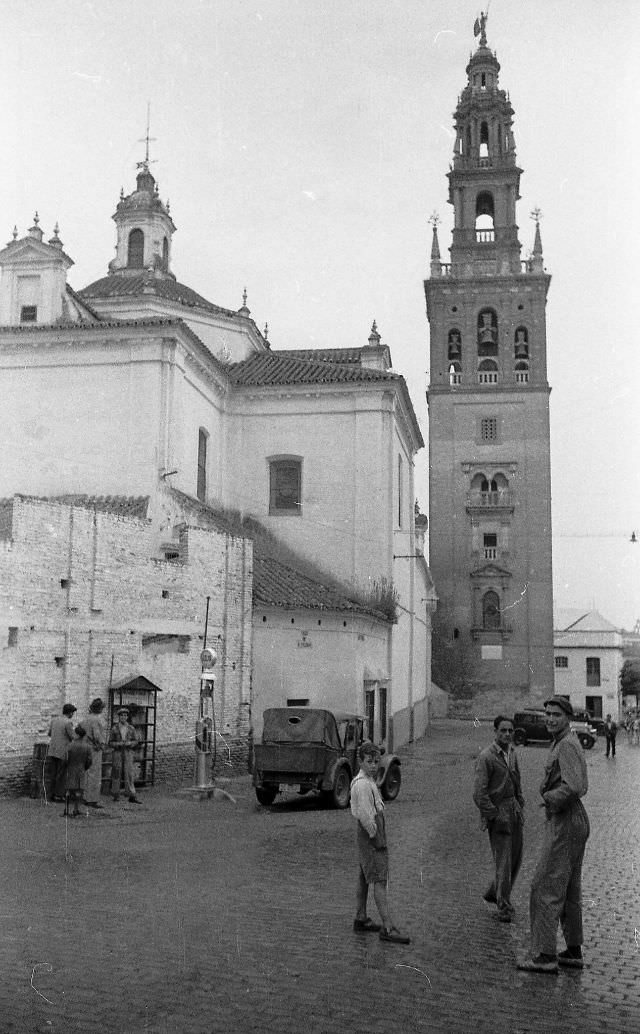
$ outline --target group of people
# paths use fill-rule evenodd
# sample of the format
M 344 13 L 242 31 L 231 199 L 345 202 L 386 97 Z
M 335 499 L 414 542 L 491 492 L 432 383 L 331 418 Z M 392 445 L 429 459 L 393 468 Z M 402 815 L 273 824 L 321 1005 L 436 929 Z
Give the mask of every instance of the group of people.
M 134 752 L 140 743 L 134 726 L 129 721 L 129 709 L 123 706 L 117 711 L 118 719 L 107 738 L 107 726 L 102 715 L 105 705 L 101 698 L 96 698 L 90 703 L 87 718 L 74 726 L 74 716 L 78 709 L 71 703 L 64 704 L 61 715 L 53 717 L 50 725 L 48 755 L 51 761 L 52 796 L 54 801 L 65 801 L 64 815 L 79 816 L 81 803 L 93 809 L 103 809 L 100 802 L 103 752 L 107 747 L 112 750 L 112 764 L 110 790 L 114 801 L 119 801 L 122 782 L 130 803 L 139 804 L 134 783 Z
M 582 969 L 584 965 L 582 952 L 583 938 L 581 889 L 582 864 L 589 832 L 589 821 L 582 802 L 588 788 L 587 770 L 582 745 L 570 726 L 573 710 L 567 698 L 555 696 L 545 702 L 546 723 L 552 739 L 540 787 L 541 805 L 545 810 L 544 834 L 530 892 L 530 954 L 517 965 L 519 969 L 532 972 L 557 974 L 560 966 Z M 511 902 L 511 892 L 520 868 L 523 846 L 524 804 L 518 760 L 512 742 L 514 727 L 510 718 L 498 714 L 494 722 L 494 742 L 480 753 L 476 765 L 473 799 L 480 812 L 482 826 L 487 829 L 496 873 L 484 896 L 484 900 L 496 904 L 500 921 L 510 923 L 514 912 Z M 566 946 L 562 952 L 557 952 L 557 931 L 560 923 Z
M 640 745 L 640 715 L 631 713 L 626 716 L 625 726 L 629 745 L 636 746 Z

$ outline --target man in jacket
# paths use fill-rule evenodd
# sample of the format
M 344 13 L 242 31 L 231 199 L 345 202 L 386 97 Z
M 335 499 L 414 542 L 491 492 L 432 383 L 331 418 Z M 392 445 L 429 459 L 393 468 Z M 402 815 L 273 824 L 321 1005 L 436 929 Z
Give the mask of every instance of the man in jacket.
M 616 747 L 617 725 L 615 721 L 613 721 L 611 715 L 607 714 L 604 726 L 604 730 L 606 742 L 606 757 L 608 758 L 610 754 L 614 758 L 616 754 Z
M 517 757 L 512 745 L 513 725 L 511 719 L 499 714 L 494 721 L 495 738 L 492 744 L 481 752 L 476 763 L 473 799 L 480 812 L 482 827 L 487 829 L 495 867 L 494 879 L 484 895 L 486 901 L 497 904 L 499 921 L 510 923 L 514 911 L 511 901 L 511 891 L 520 868 L 523 843 L 523 814 L 524 800 L 521 789 L 521 778 Z
M 109 742 L 109 747 L 113 750 L 111 788 L 111 793 L 115 802 L 119 800 L 121 778 L 124 777 L 125 790 L 131 803 L 137 804 L 141 803 L 137 798 L 134 783 L 134 763 L 133 754 L 138 745 L 138 737 L 134 726 L 129 723 L 129 710 L 125 707 L 121 707 L 118 712 L 118 722 L 112 726 Z
M 48 756 L 51 760 L 52 795 L 53 800 L 61 801 L 65 800 L 65 772 L 67 760 L 68 745 L 74 740 L 74 728 L 72 717 L 77 710 L 74 705 L 67 703 L 62 707 L 62 716 L 58 715 L 53 718 L 50 725 L 49 734 L 51 738 L 48 750 Z
M 582 947 L 583 941 L 581 887 L 582 862 L 590 829 L 587 815 L 581 801 L 588 788 L 587 770 L 582 746 L 569 724 L 574 711 L 567 698 L 556 696 L 544 702 L 547 726 L 553 738 L 540 790 L 546 815 L 543 844 L 532 882 L 530 900 L 531 946 L 530 957 L 519 963 L 517 968 L 529 971 L 553 974 L 558 973 L 558 964 L 578 969 L 583 969 Z M 557 923 L 560 922 L 567 949 L 557 954 Z

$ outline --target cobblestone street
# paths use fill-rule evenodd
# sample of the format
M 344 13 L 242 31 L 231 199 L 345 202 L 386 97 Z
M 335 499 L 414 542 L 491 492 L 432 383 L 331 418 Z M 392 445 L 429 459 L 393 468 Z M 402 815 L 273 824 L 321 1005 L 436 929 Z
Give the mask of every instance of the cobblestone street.
M 288 798 L 268 809 L 257 806 L 248 777 L 230 783 L 238 804 L 193 801 L 177 794 L 143 793 L 144 808 L 121 802 L 70 822 L 61 817 L 62 806 L 24 798 L 2 801 L 3 834 L 0 873 L 5 890 L 2 911 L 0 1021 L 1 1034 L 91 1034 L 158 1034 L 384 1032 L 388 1031 L 572 1034 L 606 1031 L 635 1033 L 640 1029 L 640 820 L 637 789 L 640 778 L 640 751 L 620 739 L 616 760 L 605 760 L 603 739 L 586 755 L 591 788 L 585 803 L 593 826 L 584 868 L 585 971 L 562 972 L 556 977 L 518 973 L 514 962 L 528 947 L 527 899 L 543 818 L 537 791 L 546 752 L 544 747 L 519 748 L 527 810 L 525 861 L 513 898 L 517 911 L 513 925 L 499 924 L 481 897 L 491 869 L 488 842 L 471 799 L 474 758 L 493 737 L 490 725 L 443 721 L 431 727 L 423 741 L 403 753 L 403 785 L 398 800 L 387 807 L 390 844 L 392 913 L 413 939 L 408 947 L 380 943 L 378 936 L 353 934 L 355 875 L 354 823 L 349 811 L 326 811 L 316 799 Z

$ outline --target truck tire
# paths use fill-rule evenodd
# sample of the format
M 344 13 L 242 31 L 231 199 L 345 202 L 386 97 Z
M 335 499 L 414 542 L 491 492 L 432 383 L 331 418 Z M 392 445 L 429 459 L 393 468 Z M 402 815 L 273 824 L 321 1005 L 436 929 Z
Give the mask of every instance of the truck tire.
M 331 804 L 336 808 L 341 809 L 348 807 L 350 799 L 350 790 L 351 778 L 349 769 L 346 765 L 342 765 L 335 771 L 333 786 L 330 795 Z
M 395 800 L 399 793 L 401 785 L 401 770 L 400 765 L 394 762 L 390 765 L 388 769 L 381 787 L 381 794 L 384 800 L 389 801 Z
M 515 729 L 514 740 L 515 744 L 523 746 L 527 744 L 527 737 L 523 729 Z
M 277 792 L 276 790 L 269 787 L 255 787 L 256 796 L 259 803 L 266 806 L 270 805 L 274 802 Z
M 594 745 L 594 739 L 590 736 L 586 734 L 580 734 L 578 737 L 582 746 L 585 750 L 591 749 Z

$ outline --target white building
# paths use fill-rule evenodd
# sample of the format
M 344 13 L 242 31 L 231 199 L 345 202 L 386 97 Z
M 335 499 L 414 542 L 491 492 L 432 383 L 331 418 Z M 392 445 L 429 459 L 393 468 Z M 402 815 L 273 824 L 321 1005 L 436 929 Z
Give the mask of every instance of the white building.
M 596 611 L 587 612 L 575 609 L 557 609 L 554 618 L 554 640 L 555 694 L 568 696 L 575 709 L 585 709 L 595 717 L 605 717 L 609 713 L 618 722 L 621 712 L 620 687 L 620 674 L 623 663 L 623 647 L 621 631 Z
M 436 597 L 422 549 L 423 530 L 415 527 L 414 456 L 424 444 L 404 379 L 391 370 L 391 358 L 374 325 L 365 345 L 351 348 L 276 352 L 252 320 L 245 296 L 238 312 L 213 304 L 176 280 L 170 262 L 174 223 L 144 162 L 131 195 L 122 196 L 115 212 L 116 252 L 107 276 L 76 293 L 65 281 L 71 262 L 56 231 L 47 244 L 36 219 L 25 238 L 12 240 L 0 254 L 0 382 L 3 398 L 0 433 L 7 446 L 0 471 L 0 497 L 145 497 L 155 560 L 180 561 L 179 539 L 184 525 L 230 529 L 233 535 L 261 538 L 268 555 L 336 594 L 315 609 L 341 615 L 344 599 L 351 602 L 353 622 L 338 621 L 330 639 L 321 614 L 312 618 L 314 648 L 288 646 L 296 660 L 278 667 L 288 677 L 276 679 L 272 658 L 284 651 L 283 624 L 298 628 L 295 591 L 270 603 L 266 622 L 255 618 L 263 602 L 255 597 L 252 713 L 295 697 L 369 713 L 375 729 L 385 732 L 389 746 L 397 746 L 424 731 L 430 667 L 430 616 Z M 379 615 L 385 600 L 394 604 L 395 621 Z M 284 561 L 276 554 L 278 542 L 288 552 Z M 301 610 L 311 613 L 310 594 Z

